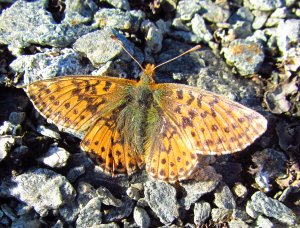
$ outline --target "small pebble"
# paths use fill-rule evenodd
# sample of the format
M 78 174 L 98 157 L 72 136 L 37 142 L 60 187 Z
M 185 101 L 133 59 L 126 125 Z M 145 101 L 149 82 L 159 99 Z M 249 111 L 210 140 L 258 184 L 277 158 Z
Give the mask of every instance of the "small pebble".
M 92 199 L 87 203 L 87 204 L 80 212 L 76 221 L 76 227 L 80 228 L 91 227 L 96 227 L 102 223 L 101 201 L 102 200 L 98 197 L 97 197 Z
M 49 149 L 42 157 L 38 158 L 38 162 L 39 161 L 50 167 L 55 168 L 61 168 L 65 166 L 66 166 L 70 153 L 63 148 L 55 146 L 51 146 Z
M 199 201 L 201 202 L 195 203 L 194 210 L 194 223 L 197 225 L 201 225 L 199 224 L 205 223 L 205 221 L 209 218 L 211 210 L 211 207 L 209 203 L 203 201 Z
M 134 210 L 134 212 L 133 216 L 136 223 L 139 227 L 144 228 L 148 228 L 150 225 L 150 218 L 147 212 L 142 207 L 136 206 Z
M 53 138 L 59 140 L 61 138 L 59 133 L 53 130 L 42 125 L 39 125 L 37 128 L 37 132 L 47 137 Z
M 231 191 L 227 185 L 220 185 L 216 190 L 214 194 L 215 197 L 214 202 L 215 203 L 217 207 L 227 209 L 232 209 L 236 208 L 236 203 L 234 199 L 233 195 Z

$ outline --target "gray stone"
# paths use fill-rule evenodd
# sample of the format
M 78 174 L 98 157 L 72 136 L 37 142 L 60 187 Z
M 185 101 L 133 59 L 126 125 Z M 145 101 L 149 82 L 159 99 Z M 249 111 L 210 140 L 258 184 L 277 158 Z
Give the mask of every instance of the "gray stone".
M 0 189 L 0 196 L 14 197 L 21 201 L 26 203 L 34 208 L 36 212 L 43 216 L 47 215 L 49 209 L 50 210 L 57 209 L 61 206 L 68 202 L 72 201 L 75 197 L 76 193 L 72 186 L 65 177 L 50 170 L 44 169 L 34 169 L 15 177 L 9 177 L 1 184 Z
M 74 43 L 73 48 L 77 51 L 85 55 L 92 63 L 96 67 L 114 58 L 122 52 L 123 50 L 119 43 L 118 43 L 111 38 L 111 36 L 115 36 L 121 41 L 128 51 L 132 54 L 134 53 L 133 44 L 126 40 L 125 36 L 118 34 L 116 30 L 107 27 L 105 28 L 88 34 L 81 37 Z M 127 53 L 122 57 L 126 60 L 131 60 Z
M 157 28 L 157 26 L 153 23 L 147 20 L 144 20 L 141 25 L 141 29 L 145 35 L 146 43 L 146 48 L 152 53 L 157 53 L 161 50 L 162 46 L 163 35 L 163 31 Z
M 68 180 L 72 183 L 73 183 L 81 176 L 85 173 L 85 166 L 81 165 L 83 166 L 77 166 L 72 168 L 68 171 L 67 176 L 66 176 Z
M 139 226 L 138 227 L 144 228 L 148 228 L 150 225 L 150 218 L 147 212 L 142 207 L 136 206 L 134 210 L 134 214 L 133 215 L 135 223 Z
M 98 197 L 91 199 L 87 204 L 80 212 L 76 221 L 76 227 L 80 227 L 78 228 L 85 227 L 96 227 L 102 223 L 101 203 L 101 199 Z
M 252 25 L 250 23 L 243 21 L 239 21 L 235 23 L 232 28 L 233 32 L 235 36 L 235 38 L 239 38 L 242 39 L 252 35 L 253 33 L 252 29 Z
M 258 217 L 258 214 L 255 210 L 253 206 L 251 201 L 247 201 L 246 208 L 246 213 L 251 217 L 255 219 Z
M 194 223 L 197 225 L 199 225 L 203 223 L 207 220 L 210 215 L 211 207 L 209 203 L 203 201 L 199 201 L 201 202 L 195 203 L 194 210 Z
M 42 157 L 38 158 L 38 162 L 39 161 L 50 167 L 55 168 L 61 168 L 65 166 L 66 166 L 70 153 L 63 148 L 59 147 L 55 146 L 51 146 L 48 150 Z
M 0 161 L 1 161 L 6 157 L 8 153 L 11 149 L 12 147 L 15 143 L 15 138 L 11 136 L 7 135 L 9 136 L 0 136 Z
M 254 9 L 262 11 L 271 11 L 283 6 L 284 5 L 284 1 L 280 0 L 248 0 L 244 0 L 244 5 L 245 7 L 249 7 L 250 9 Z
M 132 186 L 128 187 L 130 188 L 127 188 L 126 192 L 129 197 L 134 200 L 138 201 L 141 197 L 140 191 L 139 189 Z
M 252 156 L 252 160 L 254 164 L 258 167 L 255 176 L 255 180 L 259 187 L 264 189 L 267 190 L 265 191 L 270 190 L 272 182 L 273 181 L 277 178 L 284 177 L 286 174 L 286 165 L 287 159 L 283 152 L 278 151 L 271 149 L 266 149 L 264 150 L 255 152 Z
M 179 17 L 184 21 L 189 21 L 193 18 L 194 14 L 201 10 L 201 0 L 182 0 L 180 1 L 179 1 L 176 9 L 177 11 L 176 10 L 177 17 Z
M 230 220 L 232 214 L 232 210 L 228 209 L 218 208 L 213 208 L 211 212 L 211 216 L 213 221 L 217 223 L 221 222 L 225 222 Z
M 134 32 L 138 31 L 143 15 L 134 11 L 134 13 L 131 13 L 131 11 L 123 11 L 119 9 L 113 9 L 103 8 L 94 14 L 94 19 L 96 23 L 100 28 L 109 27 L 113 28 L 117 30 L 123 30 L 127 31 Z
M 257 73 L 263 61 L 265 56 L 262 47 L 259 43 L 254 42 L 241 39 L 237 39 L 230 43 L 229 47 L 223 49 L 224 55 L 228 64 L 232 65 L 236 67 L 240 75 L 243 75 L 241 76 Z
M 239 220 L 232 220 L 228 222 L 228 224 L 229 228 L 246 228 L 250 227 L 248 224 L 243 221 Z
M 173 220 L 179 216 L 178 211 L 178 206 L 176 200 L 176 192 L 175 188 L 168 184 L 163 182 L 153 181 L 147 181 L 144 185 L 144 192 L 145 198 L 150 207 L 153 211 L 159 218 L 161 222 L 167 225 L 168 224 L 172 223 Z
M 114 197 L 110 191 L 107 188 L 103 187 L 99 187 L 96 191 L 97 194 L 101 200 L 103 204 L 112 206 L 117 207 L 121 207 L 122 205 L 122 201 Z
M 93 69 L 91 65 L 83 65 L 80 55 L 70 48 L 60 50 L 56 49 L 45 49 L 44 52 L 31 55 L 24 55 L 20 56 L 10 64 L 10 66 L 14 72 L 24 73 L 24 84 L 28 84 L 37 81 L 52 78 L 56 76 L 69 75 L 80 74 L 85 75 L 89 73 Z
M 48 1 L 42 0 L 33 2 L 19 1 L 15 2 L 12 6 L 4 10 L 3 11 L 0 17 L 0 30 L 2 31 L 0 35 L 0 43 L 9 45 L 15 48 L 22 48 L 27 47 L 31 44 L 50 45 L 50 46 L 61 47 L 71 44 L 78 37 L 91 31 L 94 28 L 81 24 L 74 26 L 67 23 L 57 24 L 53 19 L 50 13 L 46 10 Z
M 236 12 L 232 14 L 228 21 L 232 25 L 240 21 L 247 22 L 251 24 L 252 23 L 254 19 L 254 15 L 252 13 L 249 9 L 250 8 L 244 7 L 240 7 Z
M 255 211 L 259 212 L 268 217 L 271 217 L 276 219 L 283 223 L 290 225 L 295 225 L 296 223 L 296 216 L 293 211 L 277 200 L 271 198 L 266 196 L 265 194 L 259 191 L 258 191 L 251 196 L 251 203 Z
M 214 202 L 215 203 L 217 207 L 227 209 L 232 209 L 236 208 L 236 203 L 234 199 L 233 195 L 231 191 L 227 185 L 220 185 L 216 190 L 214 194 L 215 197 Z
M 4 214 L 2 210 L 0 210 L 0 220 L 2 218 Z
M 7 204 L 2 204 L 1 207 L 0 205 L 1 209 L 6 216 L 12 221 L 14 221 L 18 218 L 17 217 L 15 213 L 11 207 L 10 208 Z
M 9 227 L 13 228 L 28 227 L 41 227 L 42 225 L 38 218 L 35 218 L 31 215 L 25 215 L 21 216 L 12 222 L 11 226 Z
M 212 40 L 213 37 L 209 30 L 207 28 L 204 20 L 199 14 L 195 14 L 195 15 L 191 21 L 192 29 L 193 33 L 199 37 L 202 40 L 207 43 Z
M 182 186 L 185 190 L 187 194 L 182 200 L 184 202 L 182 202 L 186 210 L 189 210 L 190 206 L 198 200 L 201 196 L 214 190 L 219 183 L 222 177 L 216 173 L 216 172 L 212 167 L 209 166 L 203 167 L 202 175 L 204 172 L 204 178 L 198 178 L 200 179 L 194 181 L 190 181 L 186 183 L 181 183 Z
M 168 36 L 175 39 L 176 40 L 182 41 L 188 43 L 199 44 L 197 43 L 201 42 L 201 38 L 200 38 L 196 35 L 191 32 L 181 31 L 173 31 L 169 33 L 168 32 Z
M 299 41 L 300 37 L 300 20 L 298 19 L 291 19 L 284 21 L 285 20 L 280 21 L 276 31 L 276 35 L 277 39 L 276 38 L 277 46 L 283 57 L 286 57 L 287 55 L 288 50 L 291 43 L 295 43 Z
M 0 127 L 0 135 L 5 135 L 12 134 L 12 133 L 14 129 L 14 125 L 8 121 L 4 121 L 2 125 Z
M 105 215 L 104 213 L 103 219 L 104 224 L 105 223 L 116 222 L 128 217 L 132 212 L 134 208 L 134 201 L 133 201 L 129 198 L 125 196 L 125 197 L 121 199 L 122 203 L 122 206 L 118 207 L 114 207 L 107 211 Z
M 26 117 L 26 113 L 24 112 L 11 112 L 9 116 L 9 122 L 13 124 L 13 125 L 17 125 L 22 124 Z
M 235 183 L 235 185 L 233 187 L 233 193 L 238 197 L 242 199 L 243 199 L 247 196 L 248 192 L 247 188 L 242 183 L 238 182 L 239 183 Z
M 60 134 L 58 132 L 46 127 L 47 126 L 39 125 L 37 128 L 37 132 L 44 136 L 52 138 L 57 139 L 59 140 L 60 138 Z
M 230 11 L 227 9 L 223 8 L 212 1 L 201 1 L 201 10 L 199 13 L 204 19 L 210 22 L 215 23 L 219 23 L 226 22 L 230 16 Z
M 270 12 L 268 12 L 257 10 L 253 10 L 252 12 L 255 17 L 252 24 L 252 28 L 256 30 L 261 29 L 265 24 L 268 18 L 269 18 Z
M 255 222 L 256 227 L 272 228 L 274 227 L 274 224 L 267 218 L 261 215 L 259 215 L 256 220 L 256 224 Z
M 129 0 L 98 0 L 101 2 L 106 2 L 115 7 L 116 8 L 126 10 L 130 10 L 130 5 L 128 1 Z

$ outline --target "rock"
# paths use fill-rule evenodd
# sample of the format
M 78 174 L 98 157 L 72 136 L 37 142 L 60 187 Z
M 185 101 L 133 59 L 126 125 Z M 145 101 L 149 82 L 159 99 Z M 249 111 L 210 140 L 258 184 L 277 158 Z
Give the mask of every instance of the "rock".
M 242 177 L 241 177 L 243 169 L 242 165 L 241 164 L 236 162 L 227 161 L 225 162 L 219 162 L 214 164 L 214 167 L 217 173 L 221 175 L 222 175 L 222 181 L 226 183 L 226 184 L 230 186 L 234 185 L 237 181 L 242 181 Z
M 192 29 L 193 33 L 199 37 L 200 39 L 206 43 L 207 43 L 212 40 L 213 37 L 209 30 L 207 28 L 204 20 L 199 14 L 195 14 L 195 15 L 191 21 Z
M 132 54 L 134 53 L 133 44 L 126 40 L 126 38 L 122 35 L 118 34 L 116 30 L 107 27 L 107 28 L 90 33 L 81 37 L 74 43 L 73 48 L 77 51 L 84 54 L 92 63 L 96 67 L 114 58 L 118 55 L 123 51 L 122 47 L 115 41 L 111 37 L 112 35 L 117 37 L 121 41 L 128 51 Z M 126 52 L 123 59 L 130 60 L 130 58 Z
M 160 30 L 155 24 L 147 20 L 144 20 L 141 25 L 141 30 L 145 33 L 146 45 L 147 51 L 153 53 L 158 53 L 162 48 L 162 44 L 164 31 Z
M 130 198 L 126 197 L 125 197 L 121 199 L 122 205 L 122 206 L 114 208 L 112 208 L 106 212 L 103 217 L 103 221 L 104 223 L 115 222 L 122 220 L 123 218 L 127 218 L 132 212 L 134 208 L 134 203 Z
M 6 216 L 12 221 L 14 221 L 18 218 L 17 217 L 15 213 L 11 207 L 10 208 L 7 204 L 2 204 L 1 207 L 0 205 L 1 209 Z
M 58 132 L 46 127 L 47 126 L 39 125 L 37 128 L 37 132 L 44 136 L 56 139 L 60 140 L 59 139 L 61 138 L 59 133 Z
M 12 222 L 11 226 L 9 227 L 13 228 L 28 227 L 41 227 L 42 225 L 38 218 L 35 218 L 31 215 L 25 215 L 21 216 Z
M 129 197 L 134 200 L 137 201 L 141 198 L 140 190 L 139 189 L 132 186 L 128 187 L 130 188 L 127 188 L 126 192 Z
M 95 227 L 101 224 L 102 222 L 101 203 L 101 199 L 98 197 L 91 199 L 87 204 L 80 212 L 76 221 L 76 227 Z
M 232 220 L 228 222 L 228 224 L 229 228 L 246 228 L 250 227 L 248 224 L 243 221 L 239 220 Z
M 134 215 L 133 213 L 134 220 L 138 226 L 139 227 L 144 228 L 148 228 L 150 225 L 150 218 L 148 214 L 142 207 L 136 206 L 134 210 Z
M 72 183 L 73 183 L 81 176 L 85 173 L 85 169 L 84 165 L 80 166 L 77 166 L 72 168 L 68 171 L 67 176 L 66 176 L 68 180 Z
M 4 121 L 2 125 L 0 127 L 0 135 L 5 135 L 12 134 L 12 133 L 14 129 L 14 125 L 8 121 Z
M 261 215 L 259 215 L 256 220 L 256 224 L 255 222 L 256 227 L 260 227 L 273 228 L 274 226 L 274 224 L 267 218 Z
M 203 196 L 205 194 L 210 192 L 214 190 L 219 183 L 222 177 L 216 173 L 214 169 L 209 166 L 205 166 L 207 167 L 203 167 L 200 176 L 202 175 L 204 176 L 200 177 L 198 176 L 199 179 L 194 181 L 190 181 L 186 183 L 181 183 L 182 186 L 185 190 L 187 194 L 184 198 L 181 199 L 181 202 L 184 206 L 186 210 L 189 210 L 190 206 Z
M 179 18 L 183 21 L 189 21 L 193 18 L 194 14 L 198 12 L 202 8 L 200 0 L 181 0 L 180 2 L 179 0 L 176 10 L 176 17 L 181 17 Z
M 176 200 L 176 192 L 175 188 L 168 184 L 163 182 L 155 181 L 147 181 L 144 185 L 144 191 L 145 199 L 150 207 L 162 223 L 166 224 L 166 225 L 171 223 L 179 216 L 178 212 L 178 208 Z
M 232 210 L 228 209 L 218 208 L 213 208 L 211 212 L 211 216 L 213 221 L 217 223 L 221 222 L 225 222 L 229 221 L 232 213 Z
M 247 196 L 248 192 L 247 188 L 242 183 L 238 182 L 239 183 L 235 183 L 235 185 L 233 187 L 233 193 L 238 197 L 242 199 L 243 199 Z
M 15 138 L 11 136 L 0 136 L 0 162 L 6 157 L 8 152 L 10 151 L 12 147 L 15 143 Z
M 227 185 L 220 185 L 216 190 L 214 194 L 215 197 L 214 202 L 217 207 L 227 209 L 232 209 L 236 208 L 236 203 L 234 199 L 233 195 L 231 191 Z
M 258 167 L 257 170 L 258 170 L 255 175 L 255 180 L 259 187 L 267 191 L 270 190 L 272 182 L 273 181 L 277 178 L 284 177 L 286 174 L 286 166 L 287 158 L 282 152 L 271 149 L 266 149 L 262 151 L 258 151 L 252 155 L 252 160 L 254 164 Z
M 42 157 L 38 158 L 38 162 L 39 161 L 50 167 L 55 168 L 61 168 L 65 166 L 66 166 L 70 153 L 63 148 L 55 146 L 51 146 L 47 152 Z
M 205 221 L 209 218 L 211 209 L 211 207 L 209 203 L 203 201 L 199 201 L 201 202 L 195 203 L 194 210 L 194 222 L 198 227 L 201 224 L 205 223 Z
M 37 81 L 52 78 L 56 76 L 68 75 L 81 74 L 85 75 L 89 73 L 93 69 L 91 65 L 87 64 L 83 64 L 81 56 L 72 49 L 67 48 L 62 50 L 54 49 L 46 49 L 41 53 L 30 55 L 24 55 L 20 56 L 11 63 L 10 66 L 14 72 L 24 73 L 24 84 L 26 85 L 35 81 Z
M 225 58 L 226 58 L 227 63 L 236 67 L 240 75 L 244 76 L 247 75 L 257 73 L 260 67 L 260 66 L 264 60 L 265 55 L 264 54 L 262 47 L 259 43 L 245 40 L 241 39 L 237 39 L 230 43 L 230 44 L 228 48 L 223 48 Z
M 15 177 L 7 177 L 5 181 L 4 180 L 0 186 L 0 196 L 13 197 L 33 207 L 37 213 L 39 213 L 42 217 L 46 215 L 48 210 L 55 210 L 66 203 L 72 201 L 75 197 L 76 193 L 72 186 L 65 177 L 50 170 L 44 169 L 34 169 Z
M 270 15 L 270 12 L 266 11 L 254 10 L 252 12 L 255 17 L 252 24 L 252 28 L 256 30 L 261 29 L 265 24 Z
M 97 25 L 101 28 L 108 27 L 113 28 L 117 30 L 123 30 L 127 31 L 134 32 L 138 31 L 143 16 L 142 12 L 138 14 L 135 10 L 133 14 L 132 15 L 131 11 L 123 11 L 119 9 L 115 9 L 103 8 L 94 14 L 94 19 Z
M 122 201 L 114 197 L 108 189 L 104 187 L 99 187 L 96 191 L 97 194 L 101 200 L 102 203 L 106 205 L 110 205 L 116 207 L 121 207 L 122 205 Z
M 98 2 L 106 2 L 115 7 L 116 8 L 124 10 L 130 10 L 130 5 L 128 1 L 129 0 L 101 0 Z
M 22 124 L 26 117 L 26 113 L 24 112 L 11 112 L 9 116 L 9 122 L 13 124 L 14 125 L 18 125 Z
M 232 25 L 240 21 L 250 23 L 250 24 L 252 23 L 254 19 L 254 15 L 252 13 L 249 9 L 250 8 L 244 7 L 240 7 L 236 12 L 232 14 L 228 21 L 231 25 Z
M 182 31 L 174 31 L 170 33 L 168 33 L 168 37 L 169 35 L 170 37 L 175 39 L 176 40 L 182 41 L 187 43 L 198 44 L 200 41 L 201 43 L 201 38 L 200 38 L 196 35 L 190 32 Z
M 208 21 L 213 23 L 217 23 L 226 22 L 230 16 L 230 11 L 227 9 L 223 8 L 215 3 L 211 1 L 200 1 L 201 6 L 201 10 L 199 13 L 204 19 Z
M 13 5 L 3 11 L 0 17 L 0 30 L 3 31 L 0 35 L 0 43 L 10 45 L 12 50 L 15 48 L 22 48 L 30 46 L 30 44 L 39 44 L 43 46 L 47 45 L 51 46 L 60 47 L 70 45 L 78 37 L 91 31 L 94 28 L 81 24 L 74 26 L 67 23 L 57 24 L 53 19 L 50 13 L 46 10 L 48 1 L 36 1 L 32 2 L 20 1 L 16 1 Z M 15 51 L 15 55 L 20 54 Z
M 262 11 L 271 11 L 283 6 L 283 4 L 284 4 L 282 0 L 248 0 L 243 2 L 245 3 L 244 5 L 245 7 L 249 7 L 250 9 L 254 9 Z
M 265 194 L 259 191 L 254 193 L 251 197 L 251 203 L 253 207 L 253 208 L 256 212 L 261 213 L 266 216 L 274 218 L 285 224 L 291 225 L 291 226 L 296 224 L 296 216 L 293 211 L 277 200 L 271 198 L 266 196 Z

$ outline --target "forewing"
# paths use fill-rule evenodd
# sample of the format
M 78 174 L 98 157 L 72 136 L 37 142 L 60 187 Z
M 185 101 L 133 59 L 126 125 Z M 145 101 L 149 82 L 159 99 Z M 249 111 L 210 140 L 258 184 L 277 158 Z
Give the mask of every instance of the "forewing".
M 60 77 L 48 80 L 38 81 L 33 83 L 28 86 L 26 92 L 37 110 L 46 118 L 57 125 L 74 131 L 82 132 L 87 130 L 93 122 L 97 120 L 102 115 L 113 110 L 124 103 L 127 89 L 137 82 L 129 80 L 109 77 L 77 76 L 67 76 L 65 77 Z
M 163 111 L 163 115 L 169 119 L 173 119 L 174 124 L 181 130 L 178 136 L 183 143 L 187 144 L 198 153 L 206 155 L 216 155 L 226 154 L 242 150 L 252 143 L 256 139 L 266 131 L 267 125 L 267 120 L 260 114 L 251 109 L 230 100 L 222 96 L 203 90 L 189 86 L 174 84 L 157 84 L 153 86 L 155 100 Z
M 126 174 L 130 175 L 136 171 L 138 167 L 142 167 L 144 163 L 141 156 L 134 150 L 136 149 L 130 147 L 124 136 L 124 131 L 117 128 L 117 122 L 119 110 L 116 110 L 100 118 L 89 130 L 85 136 L 81 143 L 81 148 L 88 153 L 88 154 L 100 167 L 105 173 L 113 176 L 120 174 Z

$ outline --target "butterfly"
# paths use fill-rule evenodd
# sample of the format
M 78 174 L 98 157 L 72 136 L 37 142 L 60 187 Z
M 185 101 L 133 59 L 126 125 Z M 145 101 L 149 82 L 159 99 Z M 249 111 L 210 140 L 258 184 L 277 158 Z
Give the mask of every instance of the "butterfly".
M 181 84 L 163 83 L 159 84 L 155 82 L 155 70 L 158 66 L 149 63 L 142 72 L 139 81 L 112 77 L 80 76 L 64 76 L 47 80 L 38 81 L 28 85 L 26 91 L 34 106 L 40 114 L 58 126 L 73 132 L 79 132 L 84 135 L 80 145 L 82 149 L 96 162 L 104 173 L 114 176 L 122 174 L 130 175 L 146 166 L 146 170 L 149 176 L 164 181 L 172 183 L 183 180 L 188 179 L 198 164 L 197 154 L 206 155 L 218 155 L 227 154 L 242 150 L 255 141 L 267 129 L 267 120 L 260 114 L 251 109 L 217 94 L 194 87 Z

